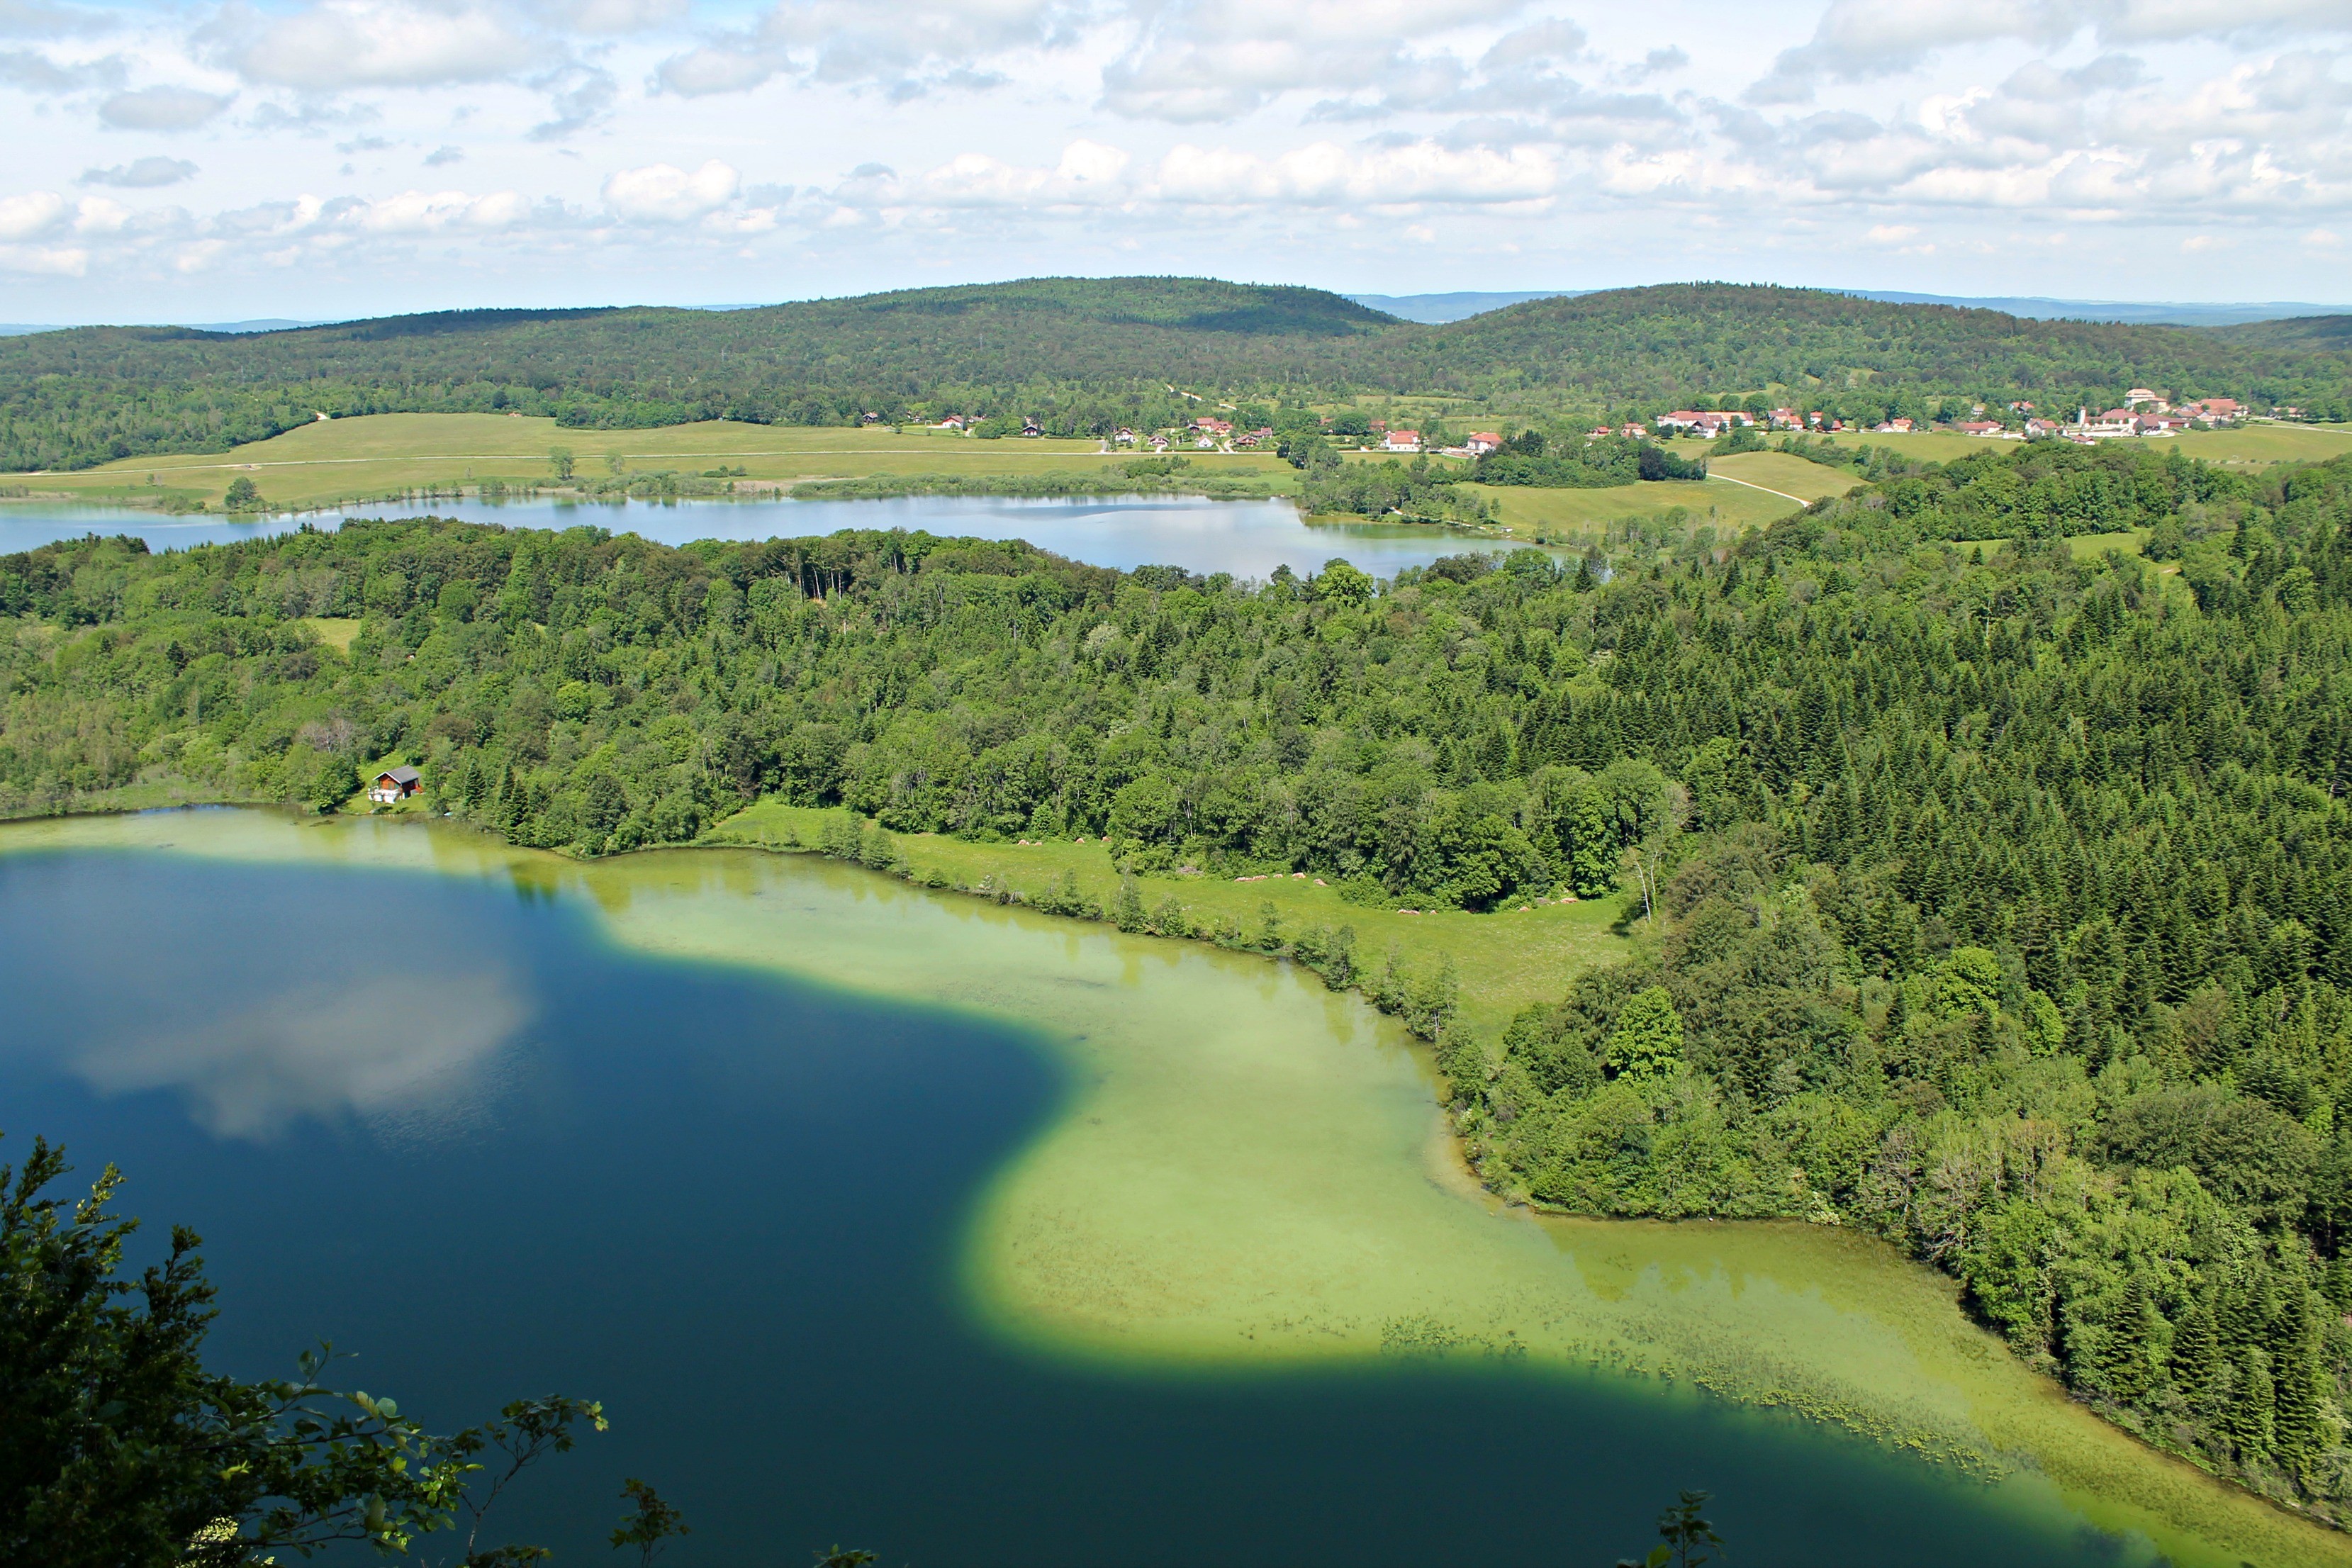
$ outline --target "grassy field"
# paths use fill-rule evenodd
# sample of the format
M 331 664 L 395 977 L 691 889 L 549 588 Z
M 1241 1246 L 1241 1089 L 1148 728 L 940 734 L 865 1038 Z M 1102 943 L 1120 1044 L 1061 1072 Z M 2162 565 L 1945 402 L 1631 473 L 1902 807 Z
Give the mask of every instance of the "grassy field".
M 2147 530 L 2130 530 L 2112 532 L 2072 536 L 2064 542 L 2076 561 L 2095 561 L 2116 550 L 2133 556 L 2140 553 L 2148 535 Z M 1955 541 L 1952 547 L 1957 549 L 1981 548 L 1990 555 L 2011 542 L 2000 539 Z M 2161 569 L 2168 573 L 2177 573 L 2178 565 L 2168 563 Z
M 1759 451 L 1710 457 L 1709 474 L 1755 486 L 1805 502 L 1846 493 L 1864 482 L 1853 474 L 1786 453 Z
M 983 440 L 914 429 L 772 426 L 716 422 L 642 431 L 562 430 L 551 419 L 488 415 L 392 414 L 318 423 L 225 453 L 131 458 L 77 473 L 43 475 L 28 482 L 34 490 L 96 500 L 201 500 L 216 509 L 234 478 L 250 477 L 272 507 L 306 508 L 431 488 L 449 489 L 495 478 L 510 486 L 551 482 L 551 447 L 570 447 L 583 479 L 608 478 L 616 458 L 623 470 L 697 472 L 720 467 L 744 468 L 743 484 L 764 489 L 810 479 L 853 478 L 879 473 L 1030 474 L 1058 468 L 1082 468 L 1134 457 L 1129 450 L 1105 455 L 1096 440 L 1023 439 Z M 1279 478 L 1294 471 L 1269 454 L 1188 454 L 1204 471 Z
M 1680 508 L 1692 521 L 1743 531 L 1798 510 L 1797 503 L 1765 490 L 1726 482 L 1646 483 L 1601 489 L 1540 489 L 1532 487 L 1473 485 L 1465 488 L 1498 502 L 1503 530 L 1518 536 L 1569 540 L 1601 533 L 1607 525 L 1629 519 L 1653 520 Z
M 1262 905 L 1274 904 L 1286 929 L 1353 926 L 1360 963 L 1377 971 L 1391 951 L 1410 972 L 1428 973 L 1451 957 L 1460 976 L 1465 1020 L 1484 1031 L 1497 1029 L 1528 1004 L 1558 1000 L 1580 971 L 1622 956 L 1630 942 L 1612 931 L 1623 908 L 1619 899 L 1535 905 L 1481 915 L 1456 910 L 1408 915 L 1391 906 L 1370 908 L 1344 903 L 1336 889 L 1308 878 L 1277 877 L 1244 881 L 1202 876 L 1139 877 L 1138 883 L 1147 909 L 1172 894 L 1198 926 L 1232 918 L 1254 939 L 1262 925 Z M 1108 908 L 1118 894 L 1119 879 L 1103 843 L 980 844 L 936 835 L 898 835 L 895 842 L 919 879 L 936 868 L 953 885 L 976 888 L 982 880 L 1032 896 L 1057 887 L 1066 872 L 1074 873 L 1082 894 Z M 828 823 L 837 824 L 848 815 L 841 810 L 795 807 L 763 800 L 713 827 L 704 842 L 782 847 L 819 845 Z
M 302 618 L 300 623 L 314 631 L 321 642 L 347 654 L 364 623 L 356 618 L 312 616 Z

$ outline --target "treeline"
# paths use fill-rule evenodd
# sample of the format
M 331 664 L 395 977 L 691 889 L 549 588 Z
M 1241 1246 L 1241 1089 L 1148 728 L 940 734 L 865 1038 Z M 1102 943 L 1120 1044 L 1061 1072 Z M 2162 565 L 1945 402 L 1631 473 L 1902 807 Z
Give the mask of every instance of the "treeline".
M 1559 488 L 1609 488 L 1642 480 L 1703 479 L 1706 473 L 1706 460 L 1676 455 L 1652 442 L 1617 436 L 1550 437 L 1542 430 L 1531 428 L 1512 435 L 1500 447 L 1475 459 L 1467 477 L 1485 484 Z
M 1883 446 L 1856 455 L 1853 466 L 1880 482 L 1845 499 L 1815 503 L 1808 517 L 1850 521 L 1864 511 L 1884 511 L 1923 537 L 1942 539 L 2040 538 L 2115 531 L 2169 523 L 2173 531 L 2199 526 L 2256 504 L 2273 482 L 2187 458 L 2177 447 L 2161 452 L 2132 443 L 2107 443 L 2093 447 L 2055 441 L 2025 443 L 2013 450 L 1978 450 L 1942 465 L 1908 460 Z M 1818 458 L 1838 457 L 1834 444 L 1794 442 L 1790 448 Z
M 644 428 L 709 419 L 818 426 L 968 414 L 1003 423 L 1034 416 L 1049 435 L 1088 435 L 1178 425 L 1202 411 L 1200 393 L 1299 406 L 1400 392 L 1508 402 L 1578 418 L 1641 416 L 1728 395 L 1759 407 L 1772 395 L 1867 422 L 2026 397 L 2053 407 L 2110 404 L 2133 384 L 2342 416 L 2352 391 L 2352 359 L 2330 346 L 2231 340 L 2191 330 L 2025 321 L 1991 311 L 1876 302 L 1811 290 L 1683 284 L 1533 302 L 1442 327 L 1399 322 L 1327 292 L 1179 279 L 1037 279 L 716 312 L 668 310 L 446 312 L 250 335 L 161 328 L 89 328 L 0 339 L 0 469 L 71 468 L 147 453 L 218 449 L 281 433 L 315 418 L 394 411 L 520 412 L 583 428 Z
M 1623 898 L 1639 953 L 1487 1040 L 1448 1028 L 1440 1000 L 1391 1001 L 1437 1037 L 1465 1134 L 1490 1184 L 1536 1202 L 1613 1214 L 1785 1215 L 1874 1227 L 1958 1275 L 1984 1316 L 2116 1420 L 2283 1499 L 2330 1509 L 2345 1499 L 2352 1267 L 2352 461 L 2253 479 L 2138 451 L 2006 449 L 1882 484 L 1725 543 L 1703 527 L 1560 563 L 1537 551 L 1453 558 L 1381 584 L 1345 563 L 1256 584 L 1160 567 L 1114 574 L 1013 545 L 886 533 L 670 549 L 589 529 L 529 533 L 419 519 L 157 557 L 97 539 L 0 559 L 0 805 L 65 810 L 142 776 L 194 779 L 226 795 L 335 802 L 384 759 L 418 763 L 433 805 L 525 843 L 592 854 L 688 839 L 750 798 L 846 805 L 887 832 L 1108 837 L 1129 869 L 1312 870 L 1362 902 L 1486 909 L 1557 893 Z M 2137 521 L 2158 553 L 2078 561 L 2056 535 Z M 360 619 L 347 653 L 319 641 L 313 616 Z

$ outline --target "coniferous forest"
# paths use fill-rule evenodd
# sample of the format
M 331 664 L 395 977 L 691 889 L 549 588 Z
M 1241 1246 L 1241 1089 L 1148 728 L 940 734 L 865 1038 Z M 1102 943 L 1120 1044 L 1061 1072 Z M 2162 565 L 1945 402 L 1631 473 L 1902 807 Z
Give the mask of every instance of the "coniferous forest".
M 164 555 L 97 538 L 0 559 L 0 805 L 15 814 L 74 809 L 142 778 L 179 777 L 231 798 L 335 803 L 384 757 L 417 762 L 437 807 L 526 844 L 594 855 L 689 839 L 751 799 L 852 807 L 892 832 L 1108 837 L 1130 867 L 1313 870 L 1365 904 L 1483 909 L 1551 893 L 1621 900 L 1633 953 L 1490 1035 L 1423 1010 L 1470 1154 L 1496 1190 L 1583 1213 L 1784 1216 L 1868 1227 L 1958 1277 L 1975 1311 L 2116 1422 L 2273 1495 L 2332 1511 L 2352 1497 L 2342 1416 L 2352 1382 L 2352 459 L 2257 479 L 2114 447 L 2005 450 L 1893 478 L 1738 538 L 1686 526 L 1614 537 L 1580 556 L 1462 554 L 1381 583 L 1344 563 L 1263 583 L 1083 566 L 1022 546 L 886 532 L 671 549 L 585 527 L 551 534 L 415 519 Z M 2142 528 L 2146 551 L 2088 554 L 2070 538 Z M 321 640 L 314 617 L 361 623 L 346 648 Z

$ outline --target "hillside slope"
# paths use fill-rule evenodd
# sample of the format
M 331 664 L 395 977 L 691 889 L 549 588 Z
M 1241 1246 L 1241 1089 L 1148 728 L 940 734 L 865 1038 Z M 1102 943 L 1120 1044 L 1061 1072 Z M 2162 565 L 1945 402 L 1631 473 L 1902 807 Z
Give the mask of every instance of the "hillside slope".
M 2183 395 L 2231 395 L 2252 401 L 2285 401 L 2290 388 L 2316 396 L 2340 393 L 2347 378 L 2346 363 L 2299 350 L 2165 327 L 2026 319 L 1990 310 L 1879 301 L 1818 290 L 1702 283 L 1655 286 L 1529 301 L 1406 337 L 1394 335 L 1371 351 L 1391 383 L 1465 393 L 1527 386 L 1578 389 L 1605 403 L 1672 403 L 1703 394 L 1774 385 L 1831 392 L 1882 383 L 1916 390 L 2118 393 L 2135 383 L 2161 386 Z
M 2352 314 L 2332 314 L 2267 321 L 2220 329 L 2213 335 L 2234 344 L 2258 348 L 2333 352 L 2352 351 Z
M 1337 345 L 1396 325 L 1391 319 L 1325 291 L 1182 279 L 1050 279 L 928 289 L 720 312 L 655 308 L 437 312 L 245 336 L 163 328 L 89 328 L 0 342 L 0 468 L 66 468 L 158 450 L 215 450 L 281 433 L 317 414 L 519 409 L 598 427 L 643 427 L 725 416 L 763 423 L 837 424 L 873 411 L 894 417 L 912 401 L 990 404 L 1018 396 L 1034 402 L 1082 384 L 1099 393 L 1166 395 L 1166 383 L 1319 383 L 1338 374 Z
M 1190 393 L 1295 404 L 1332 401 L 1363 391 L 1498 399 L 1552 418 L 1654 411 L 1701 396 L 1769 391 L 1873 422 L 1931 395 L 2106 404 L 2132 384 L 2335 411 L 2352 399 L 2352 355 L 2179 329 L 2024 320 L 1996 311 L 1879 302 L 1811 289 L 1685 283 L 1534 301 L 1441 326 L 1405 322 L 1324 290 L 1191 279 L 1055 279 L 906 291 L 720 312 L 652 308 L 441 312 L 244 335 L 163 328 L 90 328 L 0 341 L 0 469 L 70 468 L 149 453 L 217 450 L 278 434 L 324 413 L 524 411 L 576 427 L 644 428 L 723 417 L 765 424 L 834 425 L 958 412 L 1039 416 L 1061 435 L 1171 423 L 1199 410 Z

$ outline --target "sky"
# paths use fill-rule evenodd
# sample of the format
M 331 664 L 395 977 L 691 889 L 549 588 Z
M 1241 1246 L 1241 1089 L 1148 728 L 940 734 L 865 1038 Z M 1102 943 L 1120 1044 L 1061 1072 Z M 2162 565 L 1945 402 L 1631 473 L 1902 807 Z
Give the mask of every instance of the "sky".
M 1 0 L 0 321 L 336 318 L 468 306 L 745 303 L 1046 274 L 1197 274 L 1372 293 L 1590 288 L 1697 279 L 2096 300 L 2352 301 L 2352 0 L 1762 0 L 1704 5 L 1561 5 L 1526 0 L 230 0 L 137 5 Z

